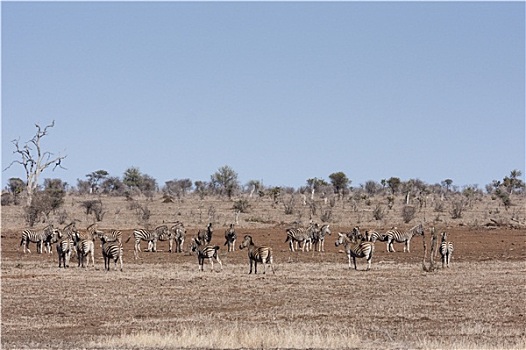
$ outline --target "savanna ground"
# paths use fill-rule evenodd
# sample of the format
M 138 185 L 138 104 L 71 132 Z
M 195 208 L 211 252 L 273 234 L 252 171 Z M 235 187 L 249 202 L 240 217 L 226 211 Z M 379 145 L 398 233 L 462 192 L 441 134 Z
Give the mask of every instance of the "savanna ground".
M 133 239 L 124 244 L 124 271 L 104 272 L 99 244 L 97 240 L 95 268 L 78 269 L 76 260 L 72 261 L 69 269 L 59 269 L 56 255 L 36 254 L 32 243 L 32 254 L 24 254 L 19 247 L 22 224 L 18 207 L 2 208 L 1 276 L 2 288 L 2 348 L 71 348 L 104 349 L 129 348 L 320 349 L 520 349 L 526 348 L 526 253 L 524 228 L 486 227 L 483 223 L 495 212 L 491 203 L 481 204 L 461 221 L 447 219 L 448 214 L 427 213 L 435 218 L 435 222 L 425 224 L 427 230 L 432 224 L 439 230 L 447 230 L 449 239 L 456 245 L 451 268 L 424 273 L 422 266 L 423 237 L 412 238 L 411 253 L 403 253 L 401 244 L 395 244 L 396 253 L 387 253 L 383 242 L 377 242 L 371 271 L 365 271 L 365 261 L 358 259 L 358 271 L 348 268 L 346 255 L 334 244 L 336 232 L 350 230 L 358 220 L 362 227 L 382 228 L 392 225 L 410 227 L 413 223 L 405 224 L 393 213 L 381 222 L 372 221 L 363 213 L 335 211 L 331 227 L 332 235 L 327 237 L 324 252 L 289 252 L 285 242 L 286 217 L 271 215 L 272 207 L 254 203 L 251 212 L 239 218 L 238 238 L 249 232 L 257 245 L 268 245 L 274 248 L 275 273 L 250 275 L 246 251 L 227 252 L 224 246 L 224 231 L 234 216 L 217 202 L 190 208 L 181 203 L 159 204 L 159 200 L 150 204 L 154 216 L 152 221 L 161 224 L 161 216 L 168 220 L 179 219 L 186 223 L 188 238 L 205 226 L 213 206 L 215 229 L 212 243 L 221 246 L 222 272 L 210 272 L 210 264 L 205 263 L 205 272 L 198 272 L 197 258 L 189 252 L 187 243 L 183 253 L 168 253 L 166 242 L 160 242 L 156 253 L 142 252 L 139 261 L 133 260 Z M 122 228 L 124 240 L 139 223 L 126 214 L 126 209 L 111 207 L 107 218 L 98 225 L 102 228 Z M 88 217 L 76 212 L 75 199 L 71 198 L 71 213 L 80 223 L 77 227 L 84 228 L 90 223 Z M 428 246 L 430 237 L 428 229 L 424 238 Z

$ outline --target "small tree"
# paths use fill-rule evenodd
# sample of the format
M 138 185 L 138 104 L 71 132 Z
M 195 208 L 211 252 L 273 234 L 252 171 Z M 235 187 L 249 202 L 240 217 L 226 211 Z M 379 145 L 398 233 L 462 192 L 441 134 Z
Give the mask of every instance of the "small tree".
M 53 166 L 53 170 L 58 167 L 65 169 L 61 164 L 62 160 L 66 158 L 66 156 L 55 156 L 50 152 L 42 150 L 41 139 L 48 134 L 50 128 L 54 127 L 54 120 L 51 124 L 42 129 L 39 124 L 35 124 L 37 131 L 31 140 L 27 141 L 22 147 L 19 142 L 19 138 L 12 141 L 16 151 L 12 152 L 19 155 L 20 160 L 14 160 L 4 170 L 8 169 L 14 164 L 19 164 L 24 167 L 26 174 L 27 206 L 30 206 L 32 202 L 33 196 L 37 189 L 40 176 L 47 168 Z
M 334 192 L 338 194 L 339 195 L 343 195 L 344 191 L 347 189 L 351 182 L 345 174 L 345 173 L 341 172 L 337 172 L 329 175 L 329 178 L 334 189 Z
M 230 199 L 235 191 L 239 189 L 238 174 L 229 166 L 226 165 L 220 168 L 219 168 L 217 172 L 211 175 L 211 181 L 214 187 L 218 189 L 220 195 L 226 194 Z

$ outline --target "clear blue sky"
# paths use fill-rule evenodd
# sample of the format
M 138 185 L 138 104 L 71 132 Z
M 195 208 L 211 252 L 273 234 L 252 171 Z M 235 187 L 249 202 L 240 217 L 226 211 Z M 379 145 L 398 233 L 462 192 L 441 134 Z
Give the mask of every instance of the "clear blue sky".
M 28 141 L 34 134 L 36 122 L 43 126 L 55 119 L 56 125 L 43 140 L 44 149 L 67 157 L 63 164 L 68 170 L 45 171 L 42 178 L 60 178 L 72 185 L 99 168 L 121 178 L 125 170 L 133 165 L 157 180 L 160 186 L 172 179 L 208 180 L 223 164 L 234 168 L 242 185 L 250 180 L 262 180 L 264 185 L 302 187 L 310 177 L 328 179 L 328 175 L 342 170 L 352 181 L 352 186 L 393 176 L 406 180 L 416 178 L 432 185 L 450 177 L 455 185 L 487 184 L 525 166 L 525 2 L 386 2 L 279 3 L 230 2 L 224 3 L 150 2 L 59 2 L 27 3 L 2 2 L 2 170 L 14 159 L 12 140 Z M 21 165 L 2 172 L 2 188 L 10 177 L 25 178 Z

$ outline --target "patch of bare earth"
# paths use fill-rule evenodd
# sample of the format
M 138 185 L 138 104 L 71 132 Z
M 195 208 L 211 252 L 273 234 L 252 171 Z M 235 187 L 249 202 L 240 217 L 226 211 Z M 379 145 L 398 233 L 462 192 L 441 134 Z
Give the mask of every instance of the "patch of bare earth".
M 214 348 L 237 349 L 241 348 L 424 349 L 447 348 L 472 349 L 521 349 L 526 346 L 525 269 L 525 230 L 493 230 L 489 231 L 449 230 L 449 238 L 456 244 L 452 267 L 431 273 L 423 272 L 421 264 L 423 252 L 422 237 L 413 238 L 410 253 L 403 253 L 401 244 L 395 245 L 397 253 L 385 253 L 385 243 L 377 242 L 371 271 L 363 271 L 366 261 L 358 260 L 358 271 L 348 269 L 346 256 L 334 243 L 334 234 L 327 237 L 326 252 L 288 252 L 283 227 L 239 231 L 239 236 L 249 232 L 257 243 L 274 247 L 276 273 L 249 275 L 246 251 L 226 252 L 222 235 L 216 235 L 212 243 L 221 245 L 220 256 L 224 264 L 222 272 L 210 272 L 210 265 L 205 263 L 205 272 L 198 272 L 196 257 L 188 253 L 169 253 L 165 242 L 159 243 L 160 253 L 143 252 L 138 262 L 133 259 L 133 239 L 125 244 L 124 272 L 114 271 L 104 272 L 98 241 L 95 268 L 78 268 L 74 259 L 69 269 L 59 269 L 56 255 L 23 254 L 19 247 L 19 231 L 2 231 L 2 319 L 1 348 Z M 126 230 L 123 235 L 126 239 L 132 231 Z

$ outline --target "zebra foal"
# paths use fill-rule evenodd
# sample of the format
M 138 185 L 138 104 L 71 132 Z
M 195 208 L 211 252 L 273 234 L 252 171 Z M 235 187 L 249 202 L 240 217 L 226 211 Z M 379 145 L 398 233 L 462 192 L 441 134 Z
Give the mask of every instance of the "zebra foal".
M 256 246 L 253 241 L 252 237 L 249 235 L 245 235 L 243 241 L 239 247 L 241 249 L 248 248 L 248 255 L 250 267 L 249 274 L 251 274 L 253 265 L 254 265 L 254 273 L 257 274 L 257 264 L 262 263 L 264 267 L 263 275 L 266 273 L 267 265 L 268 263 L 274 275 L 275 271 L 273 265 L 272 248 L 264 246 Z
M 373 242 L 357 240 L 356 237 L 349 238 L 346 234 L 338 233 L 338 238 L 335 243 L 335 246 L 343 245 L 348 258 L 348 265 L 351 269 L 351 257 L 354 264 L 354 269 L 357 271 L 356 258 L 366 258 L 367 262 L 367 266 L 366 270 L 370 270 L 371 266 L 371 261 L 373 256 L 374 250 L 374 244 Z
M 447 233 L 442 231 L 441 238 L 440 251 L 442 263 L 442 268 L 447 267 L 449 268 L 450 263 L 452 255 L 454 250 L 453 243 L 449 241 L 447 241 Z
M 220 259 L 218 254 L 219 246 L 206 245 L 206 243 L 194 237 L 192 240 L 191 251 L 197 253 L 199 267 L 199 271 L 204 271 L 204 262 L 207 258 L 211 265 L 211 272 L 215 271 L 214 270 L 214 259 L 220 266 L 220 270 L 222 270 L 222 263 Z

